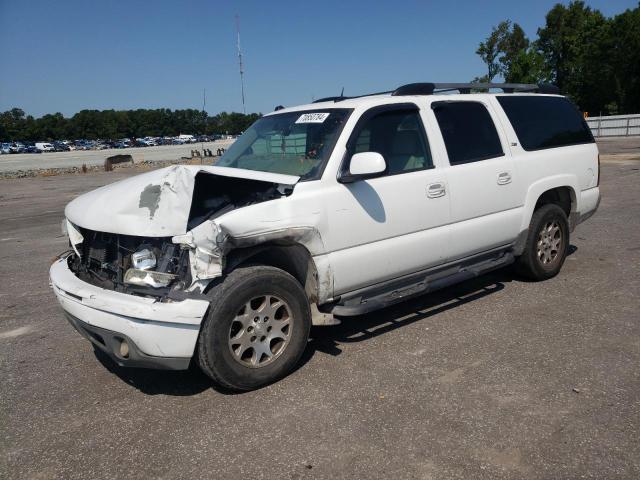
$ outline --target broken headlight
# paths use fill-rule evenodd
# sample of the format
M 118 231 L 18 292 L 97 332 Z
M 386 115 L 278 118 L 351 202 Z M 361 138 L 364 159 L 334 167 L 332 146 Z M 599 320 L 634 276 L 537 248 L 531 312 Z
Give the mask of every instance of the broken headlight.
M 135 269 L 144 270 L 148 270 L 156 267 L 157 261 L 155 253 L 150 248 L 144 248 L 135 252 L 131 256 L 131 260 L 132 264 Z
M 144 286 L 150 286 L 154 288 L 160 288 L 169 286 L 173 280 L 177 279 L 177 275 L 167 273 L 131 268 L 126 271 L 124 278 L 124 283 L 133 285 Z

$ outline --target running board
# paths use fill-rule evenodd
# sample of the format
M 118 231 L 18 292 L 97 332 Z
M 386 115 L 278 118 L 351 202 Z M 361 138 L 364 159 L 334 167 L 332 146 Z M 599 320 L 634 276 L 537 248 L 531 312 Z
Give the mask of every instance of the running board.
M 461 265 L 423 273 L 419 277 L 413 276 L 411 281 L 404 281 L 402 285 L 395 281 L 393 286 L 383 291 L 379 288 L 369 289 L 357 295 L 343 296 L 338 303 L 327 310 L 334 315 L 343 316 L 351 316 L 360 315 L 392 305 L 408 299 L 438 290 L 479 276 L 489 272 L 506 266 L 514 262 L 515 258 L 511 252 L 505 252 L 498 256 L 468 265 Z

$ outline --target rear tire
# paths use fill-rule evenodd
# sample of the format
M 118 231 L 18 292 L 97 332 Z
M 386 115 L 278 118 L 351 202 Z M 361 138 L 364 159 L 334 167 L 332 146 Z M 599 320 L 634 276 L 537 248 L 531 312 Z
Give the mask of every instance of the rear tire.
M 539 281 L 551 278 L 558 274 L 566 258 L 569 245 L 569 225 L 565 212 L 557 204 L 546 204 L 534 212 L 530 224 L 527 238 L 523 253 L 516 261 L 515 267 L 518 273 L 532 280 Z
M 211 304 L 199 336 L 197 350 L 197 361 L 201 369 L 218 385 L 229 390 L 242 391 L 252 390 L 271 383 L 285 376 L 292 371 L 305 350 L 311 325 L 311 314 L 306 294 L 302 287 L 291 275 L 277 268 L 266 266 L 238 267 L 211 291 Z

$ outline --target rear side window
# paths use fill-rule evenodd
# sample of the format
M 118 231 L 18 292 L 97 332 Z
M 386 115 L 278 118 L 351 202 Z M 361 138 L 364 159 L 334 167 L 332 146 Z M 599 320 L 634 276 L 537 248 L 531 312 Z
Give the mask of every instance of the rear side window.
M 504 155 L 497 131 L 489 113 L 483 103 L 466 101 L 434 102 L 432 106 L 444 140 L 450 164 L 456 165 L 479 161 L 497 157 Z
M 513 127 L 523 149 L 529 151 L 594 142 L 591 132 L 579 111 L 570 101 L 562 97 L 530 96 L 497 96 L 498 100 Z

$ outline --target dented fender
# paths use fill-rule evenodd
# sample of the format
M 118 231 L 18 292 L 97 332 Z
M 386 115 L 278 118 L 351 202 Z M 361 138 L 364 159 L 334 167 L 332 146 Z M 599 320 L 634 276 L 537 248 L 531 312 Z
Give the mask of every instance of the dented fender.
M 237 248 L 247 248 L 268 243 L 272 243 L 284 245 L 302 245 L 308 250 L 312 257 L 317 275 L 318 301 L 323 303 L 331 298 L 333 293 L 332 273 L 322 238 L 318 228 L 313 226 L 296 226 L 244 233 L 235 235 L 225 227 L 224 222 L 216 220 L 209 220 L 183 235 L 173 236 L 172 241 L 189 249 L 192 280 L 196 282 L 213 279 L 222 276 L 225 266 L 226 255 L 231 251 Z

